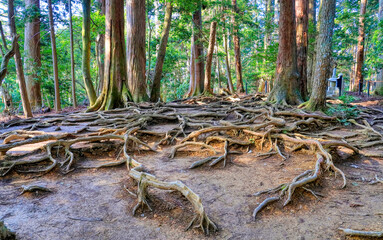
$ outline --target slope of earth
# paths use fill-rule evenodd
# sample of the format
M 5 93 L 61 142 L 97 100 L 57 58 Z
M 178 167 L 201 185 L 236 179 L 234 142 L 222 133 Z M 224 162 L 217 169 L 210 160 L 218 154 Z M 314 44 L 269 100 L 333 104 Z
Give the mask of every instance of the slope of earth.
M 3 124 L 1 135 L 4 140 L 0 150 L 4 153 L 0 160 L 1 179 L 0 184 L 0 219 L 22 239 L 353 239 L 344 235 L 338 228 L 349 228 L 361 230 L 383 230 L 383 184 L 376 180 L 383 177 L 382 140 L 379 118 L 383 114 L 376 110 L 364 108 L 360 119 L 356 119 L 355 123 L 346 127 L 334 120 L 318 113 L 310 114 L 294 109 L 279 109 L 263 104 L 258 96 L 239 99 L 230 98 L 224 99 L 205 98 L 163 105 L 132 105 L 118 111 L 44 116 L 26 121 L 16 120 Z M 165 183 L 179 180 L 201 197 L 203 207 L 207 215 L 218 227 L 219 231 L 213 234 L 213 225 L 208 226 L 211 235 L 204 236 L 198 222 L 193 224 L 197 227 L 184 232 L 186 227 L 198 211 L 180 191 L 159 189 L 149 183 L 148 190 L 141 185 L 147 176 L 141 173 L 149 173 Z M 253 219 L 253 211 L 268 197 L 279 198 L 263 208 Z M 132 211 L 141 197 L 146 199 L 152 211 L 145 206 L 139 206 L 133 217 Z M 276 187 L 284 184 L 278 191 L 253 196 L 257 192 Z M 142 163 L 145 168 L 137 171 L 142 178 L 134 180 L 136 172 L 134 162 Z M 73 155 L 72 162 L 64 144 L 80 138 L 84 139 L 67 147 Z M 314 176 L 318 177 L 293 189 L 297 183 Z M 126 168 L 126 155 L 133 159 L 130 168 Z M 139 192 L 138 184 L 149 194 L 136 196 Z M 206 158 L 205 164 L 196 167 L 195 162 Z M 49 159 L 40 160 L 48 153 L 56 162 Z M 348 184 L 343 188 L 342 172 Z M 110 135 L 125 136 L 122 140 Z M 200 134 L 199 129 L 211 129 Z M 183 143 L 187 143 L 183 148 L 175 149 Z M 288 203 L 289 189 L 293 192 Z M 50 153 L 47 147 L 51 143 Z M 189 168 L 193 163 L 196 168 Z

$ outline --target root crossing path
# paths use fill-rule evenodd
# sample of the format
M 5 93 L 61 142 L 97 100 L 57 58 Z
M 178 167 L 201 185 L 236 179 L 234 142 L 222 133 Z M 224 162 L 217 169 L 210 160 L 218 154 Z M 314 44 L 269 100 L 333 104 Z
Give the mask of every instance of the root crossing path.
M 131 104 L 125 108 L 99 112 L 49 115 L 26 120 L 16 119 L 3 124 L 0 137 L 4 140 L 0 147 L 0 176 L 7 181 L 13 181 L 19 178 L 29 183 L 31 179 L 41 179 L 60 176 L 65 178 L 89 171 L 89 176 L 113 168 L 119 171 L 124 165 L 127 173 L 121 188 L 134 204 L 129 205 L 132 216 L 143 216 L 153 211 L 152 219 L 167 215 L 155 209 L 164 207 L 165 202 L 177 201 L 176 207 L 185 212 L 177 217 L 183 222 L 174 224 L 185 229 L 199 229 L 206 235 L 213 233 L 224 238 L 229 232 L 224 213 L 217 211 L 211 212 L 208 205 L 227 199 L 229 188 L 212 191 L 205 195 L 206 187 L 195 183 L 205 179 L 204 185 L 218 186 L 217 177 L 210 179 L 203 175 L 226 174 L 223 181 L 240 179 L 239 185 L 246 185 L 247 211 L 236 209 L 246 223 L 255 225 L 268 215 L 283 213 L 283 209 L 295 209 L 297 205 L 308 204 L 320 200 L 316 205 L 323 204 L 329 192 L 343 192 L 356 184 L 345 171 L 343 165 L 347 162 L 365 157 L 381 158 L 383 154 L 377 151 L 383 144 L 382 129 L 377 125 L 379 110 L 363 109 L 365 118 L 348 120 L 351 127 L 345 128 L 335 118 L 319 113 L 311 113 L 289 107 L 279 108 L 264 103 L 260 96 L 249 96 L 241 98 L 196 98 L 181 102 L 149 104 Z M 20 198 L 31 196 L 43 199 L 59 194 L 59 190 L 36 184 L 32 181 L 33 185 L 23 185 Z M 263 162 L 266 167 L 269 160 L 274 169 L 265 167 L 265 171 L 271 171 L 263 181 L 260 176 L 244 174 L 256 171 L 254 163 Z M 382 170 L 381 163 L 374 170 L 375 178 L 371 178 L 370 187 L 381 185 Z M 70 216 L 71 221 L 99 222 L 103 218 L 76 217 Z M 0 205 L 12 204 L 12 187 L 10 193 Z M 276 172 L 286 172 L 286 176 L 272 179 Z M 352 228 L 352 222 L 344 223 L 339 228 Z M 161 224 L 172 224 L 165 218 L 161 218 Z M 259 185 L 248 186 L 256 178 Z M 10 186 L 4 182 L 1 186 L 5 188 Z M 109 195 L 108 191 L 98 193 Z M 157 196 L 165 196 L 163 200 Z

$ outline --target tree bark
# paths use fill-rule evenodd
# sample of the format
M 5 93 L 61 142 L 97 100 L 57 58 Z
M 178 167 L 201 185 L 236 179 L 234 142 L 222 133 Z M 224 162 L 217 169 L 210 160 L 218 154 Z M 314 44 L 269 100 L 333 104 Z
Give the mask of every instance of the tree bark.
M 2 85 L 7 73 L 9 60 L 13 57 L 14 57 L 15 53 L 16 46 L 18 42 L 18 36 L 14 35 L 12 38 L 12 42 L 11 47 L 9 50 L 7 47 L 6 41 L 2 25 L 1 20 L 0 23 L 0 29 L 2 40 L 3 46 L 5 52 L 2 50 L 1 55 L 2 53 L 2 58 L 0 70 L 0 86 Z M 0 47 L 1 50 L 2 48 L 2 47 Z
M 223 18 L 223 25 L 224 23 L 223 30 L 223 41 L 225 53 L 225 62 L 227 81 L 227 86 L 230 93 L 232 94 L 234 93 L 234 89 L 232 79 L 231 73 L 229 60 L 228 41 L 228 33 L 226 33 L 225 20 L 226 22 L 225 15 Z
M 42 102 L 40 82 L 40 78 L 38 72 L 41 67 L 40 39 L 40 5 L 39 0 L 25 0 L 25 7 L 28 11 L 27 12 L 25 27 L 24 54 L 25 55 L 24 60 L 25 77 L 26 85 L 28 96 L 31 106 L 34 111 L 38 111 L 42 106 Z
M 203 93 L 204 83 L 204 61 L 203 57 L 202 28 L 202 24 L 201 5 L 198 10 L 193 13 L 193 36 L 194 48 L 193 46 L 194 53 L 195 75 L 195 87 L 193 95 L 195 96 L 200 94 Z
M 82 3 L 83 15 L 82 38 L 82 46 L 83 44 L 82 53 L 82 68 L 84 84 L 86 88 L 86 90 L 91 107 L 95 102 L 97 97 L 92 81 L 90 71 L 90 55 L 91 51 L 90 28 L 90 24 L 91 18 L 90 20 L 91 6 L 91 0 L 83 0 Z
M 146 64 L 145 47 L 146 18 L 145 1 L 141 0 L 128 0 L 126 5 L 127 7 L 127 52 L 127 65 L 128 81 L 129 89 L 132 94 L 133 100 L 135 102 L 140 102 L 148 100 L 148 96 L 146 90 L 147 87 L 145 73 Z
M 313 72 L 313 68 L 315 61 L 315 39 L 317 34 L 316 33 L 316 0 L 309 0 L 309 4 L 308 23 L 309 29 L 308 38 L 309 44 L 307 52 L 307 90 L 308 96 L 311 94 L 312 90 L 312 86 L 313 78 L 312 80 Z
M 296 38 L 295 9 L 295 0 L 286 0 L 280 2 L 279 34 L 279 45 L 275 81 L 274 86 L 268 97 L 268 101 L 272 101 L 279 105 L 292 104 L 290 105 L 300 104 L 302 101 L 298 79 L 297 63 Z
M 163 31 L 161 38 L 160 45 L 157 55 L 157 59 L 155 68 L 155 72 L 151 89 L 151 92 L 150 101 L 155 102 L 159 101 L 161 97 L 160 93 L 161 85 L 161 81 L 164 61 L 165 59 L 166 51 L 168 40 L 171 25 L 172 9 L 172 4 L 171 0 L 167 0 L 165 12 L 165 15 Z
M 100 94 L 103 88 L 104 76 L 104 64 L 105 44 L 105 34 L 103 34 L 99 33 L 96 39 L 96 52 L 98 68 L 98 79 L 99 85 L 98 83 L 96 94 Z M 97 0 L 99 7 L 100 13 L 101 15 L 105 15 L 105 0 Z
M 240 40 L 238 32 L 238 25 L 236 19 L 235 19 L 238 12 L 236 0 L 232 0 L 232 4 L 233 12 L 232 16 L 233 34 L 233 38 L 234 46 L 236 73 L 237 83 L 236 88 L 237 86 L 237 92 L 239 93 L 243 93 L 244 91 L 243 81 L 242 76 L 241 51 L 240 53 Z
M 205 80 L 204 85 L 204 92 L 210 94 L 214 93 L 213 92 L 211 86 L 211 76 L 212 62 L 216 37 L 217 22 L 213 21 L 211 24 L 210 30 L 209 43 L 208 52 L 206 58 Z
M 69 0 L 69 16 L 70 34 L 70 43 L 71 61 L 71 77 L 72 83 L 71 81 L 72 89 L 72 103 L 74 108 L 78 107 L 77 106 L 76 89 L 75 71 L 74 52 L 74 46 L 73 33 L 72 14 L 71 0 Z
M 297 62 L 299 77 L 299 82 L 301 95 L 303 99 L 307 99 L 308 94 L 307 93 L 307 60 L 308 38 L 308 5 L 309 5 L 307 0 L 295 0 L 296 8 L 296 13 L 297 47 Z
M 19 81 L 20 93 L 22 101 L 23 108 L 24 114 L 27 118 L 32 117 L 33 117 L 30 104 L 28 97 L 26 86 L 25 82 L 24 73 L 19 46 L 18 41 L 17 43 L 18 36 L 16 30 L 15 18 L 14 7 L 14 0 L 8 0 L 8 18 L 12 37 L 17 40 L 14 43 L 14 55 L 15 63 L 16 67 L 17 77 Z
M 51 0 L 48 0 L 49 19 L 50 31 L 51 45 L 52 51 L 53 67 L 54 79 L 55 99 L 55 111 L 61 111 L 61 107 L 60 96 L 59 87 L 58 68 L 56 45 L 56 44 L 53 15 L 52 4 Z
M 378 83 L 377 84 L 377 88 L 382 88 L 383 86 L 383 68 L 380 68 L 378 71 L 377 79 Z M 383 0 L 379 0 L 379 11 L 378 15 L 380 23 L 382 23 L 383 21 Z M 382 53 L 381 56 L 382 58 Z
M 190 75 L 188 93 L 187 91 L 186 97 L 192 97 L 194 94 L 196 85 L 195 87 L 195 63 L 194 46 L 194 33 L 191 38 L 191 44 L 190 61 Z
M 306 104 L 306 108 L 313 111 L 325 109 L 326 105 L 327 76 L 330 71 L 331 65 L 332 42 L 332 38 L 334 26 L 334 21 L 336 5 L 336 0 L 327 0 L 321 2 L 318 21 L 319 29 L 319 34 L 317 39 L 316 52 L 316 60 L 315 69 L 313 77 L 313 87 L 311 96 L 309 100 Z
M 355 83 L 354 90 L 354 91 L 358 91 L 362 92 L 363 90 L 363 73 L 364 55 L 364 51 L 365 31 L 365 22 L 364 24 L 365 19 L 367 0 L 361 0 L 360 10 L 359 23 L 359 28 L 358 47 L 356 61 Z
M 106 0 L 105 21 L 106 19 L 105 38 L 105 58 L 104 63 L 105 67 L 104 72 L 105 73 L 103 87 L 101 94 L 97 99 L 94 105 L 89 108 L 88 111 L 107 110 L 124 106 L 127 101 L 131 100 L 131 96 L 128 90 L 127 84 L 126 59 L 124 29 L 124 2 L 119 0 Z
M 271 38 L 273 30 L 274 15 L 274 9 L 275 1 L 273 0 L 265 0 L 266 6 L 266 12 L 265 27 L 264 46 L 265 54 L 267 54 L 268 47 L 270 46 L 271 42 Z

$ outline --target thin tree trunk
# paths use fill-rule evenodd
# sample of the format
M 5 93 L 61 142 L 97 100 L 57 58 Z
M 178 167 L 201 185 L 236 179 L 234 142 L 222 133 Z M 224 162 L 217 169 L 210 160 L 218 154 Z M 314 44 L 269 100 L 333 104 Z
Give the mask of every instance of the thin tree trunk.
M 299 83 L 300 87 L 301 95 L 303 99 L 307 99 L 307 60 L 308 38 L 308 0 L 295 0 L 296 8 L 296 12 L 297 46 L 297 60 L 298 72 L 300 76 L 299 79 Z
M 364 24 L 365 19 L 367 0 L 361 0 L 360 10 L 359 23 L 359 28 L 358 47 L 356 61 L 355 83 L 354 90 L 354 91 L 358 91 L 362 92 L 363 90 L 363 73 L 364 55 L 364 51 L 365 31 L 365 22 Z
M 190 72 L 189 87 L 188 91 L 186 95 L 186 97 L 190 97 L 194 95 L 195 89 L 196 88 L 195 83 L 195 63 L 194 46 L 195 48 L 194 41 L 194 33 L 191 38 L 191 44 L 190 61 Z
M 2 85 L 7 73 L 8 68 L 8 64 L 11 58 L 14 57 L 15 53 L 16 46 L 18 42 L 18 36 L 13 34 L 11 47 L 9 50 L 6 43 L 6 39 L 4 33 L 1 21 L 0 22 L 0 31 L 3 45 L 2 47 L 0 46 L 2 58 L 0 69 L 0 86 Z M 4 47 L 4 51 L 3 49 Z
M 383 93 L 383 91 L 380 89 L 383 88 L 383 68 L 379 68 L 381 69 L 378 69 L 377 80 L 377 87 L 376 87 L 380 93 Z M 379 0 L 379 13 L 378 11 L 379 22 L 382 23 L 383 21 L 383 0 Z M 382 53 L 380 56 L 382 57 Z M 383 39 L 380 40 L 383 41 Z
M 274 13 L 274 9 L 275 1 L 273 0 L 265 0 L 266 6 L 266 14 L 265 27 L 264 46 L 265 54 L 267 54 L 268 47 L 270 46 L 271 42 L 271 38 L 273 30 Z
M 141 0 L 128 0 L 126 5 L 127 7 L 126 15 L 127 23 L 127 44 L 126 49 L 128 81 L 129 89 L 132 94 L 133 100 L 135 102 L 140 102 L 148 100 L 148 96 L 146 90 L 147 87 L 145 73 L 146 64 L 145 47 L 146 18 L 145 1 Z
M 86 88 L 86 90 L 91 107 L 95 102 L 97 97 L 92 81 L 90 71 L 90 54 L 91 49 L 90 30 L 90 24 L 91 18 L 90 20 L 91 6 L 91 0 L 82 0 L 83 18 L 82 41 L 83 46 L 82 53 L 82 68 L 84 84 Z
M 18 37 L 16 30 L 15 18 L 14 7 L 14 1 L 12 0 L 8 0 L 8 18 L 12 37 L 16 39 L 14 43 L 14 55 L 15 63 L 16 67 L 17 77 L 19 81 L 20 93 L 22 101 L 23 108 L 24 114 L 27 118 L 32 117 L 33 117 L 30 104 L 27 93 L 24 75 L 24 73 L 19 46 L 18 42 L 17 41 Z
M 227 83 L 228 89 L 231 95 L 232 94 L 234 93 L 234 88 L 233 86 L 231 73 L 229 60 L 228 43 L 228 37 L 225 31 L 225 16 L 223 19 L 224 26 L 223 29 L 223 41 L 225 53 L 225 63 L 226 69 Z
M 216 44 L 215 46 L 216 52 L 215 50 L 216 54 L 216 70 L 218 78 L 218 86 L 220 90 L 222 88 L 221 77 L 220 62 L 220 61 L 218 53 L 218 40 L 214 43 Z
M 103 88 L 104 76 L 104 64 L 105 44 L 105 34 L 101 33 L 97 35 L 96 42 L 96 52 L 98 68 L 98 82 L 99 82 L 96 93 L 99 95 Z M 100 13 L 103 17 L 105 14 L 105 0 L 97 0 L 99 7 Z
M 171 25 L 172 9 L 172 4 L 171 0 L 167 0 L 165 12 L 165 15 L 163 31 L 161 38 L 160 45 L 157 55 L 157 59 L 156 63 L 155 72 L 151 89 L 151 92 L 150 101 L 154 102 L 159 101 L 161 97 L 160 93 L 161 85 L 161 81 L 164 61 L 165 59 L 167 44 Z
M 326 106 L 327 75 L 330 71 L 331 65 L 332 41 L 332 38 L 334 26 L 334 21 L 336 4 L 336 0 L 327 0 L 322 2 L 319 13 L 319 34 L 317 39 L 316 52 L 316 62 L 315 66 L 314 79 L 312 93 L 310 99 L 306 104 L 306 108 L 313 111 L 318 110 L 323 110 Z
M 238 12 L 236 0 L 232 0 L 233 15 L 232 15 L 233 35 L 234 48 L 236 67 L 236 71 L 237 85 L 236 85 L 238 94 L 239 93 L 243 93 L 244 91 L 243 81 L 242 76 L 241 51 L 240 53 L 240 40 L 238 32 L 238 25 L 236 19 L 236 14 L 238 14 Z
M 24 53 L 24 61 L 25 77 L 26 85 L 28 96 L 31 106 L 34 111 L 38 111 L 42 107 L 42 103 L 40 82 L 40 78 L 38 72 L 41 67 L 40 39 L 40 5 L 39 0 L 25 0 L 25 6 L 27 10 L 27 20 L 25 24 L 25 30 Z
M 316 0 L 309 0 L 308 21 L 308 28 L 310 29 L 308 37 L 309 44 L 307 52 L 307 88 L 308 96 L 311 94 L 312 90 L 312 86 L 313 78 L 312 80 L 313 72 L 313 68 L 315 61 L 315 49 L 316 27 Z
M 268 101 L 272 101 L 282 105 L 290 104 L 291 105 L 300 104 L 302 101 L 298 79 L 297 62 L 296 39 L 295 9 L 295 0 L 289 1 L 280 1 L 279 35 L 279 45 L 275 81 L 274 86 L 268 97 Z
M 204 64 L 203 53 L 202 32 L 202 24 L 201 5 L 198 10 L 193 13 L 193 28 L 194 45 L 193 50 L 194 48 L 195 70 L 195 87 L 193 95 L 198 95 L 202 93 L 203 93 L 204 83 Z
M 55 33 L 54 28 L 53 13 L 51 0 L 48 0 L 49 17 L 50 33 L 52 51 L 53 67 L 54 79 L 55 99 L 55 111 L 61 111 L 61 107 L 60 96 L 59 87 L 58 68 L 57 56 L 56 45 Z
M 212 62 L 214 51 L 215 42 L 216 38 L 216 34 L 217 22 L 213 21 L 211 24 L 210 31 L 209 43 L 208 52 L 206 58 L 205 80 L 204 85 L 204 92 L 212 94 L 211 81 L 211 76 Z
M 69 15 L 70 33 L 70 39 L 71 63 L 71 67 L 72 93 L 72 103 L 74 108 L 78 107 L 77 106 L 76 89 L 75 71 L 74 52 L 74 47 L 73 32 L 72 15 L 71 0 L 69 0 Z

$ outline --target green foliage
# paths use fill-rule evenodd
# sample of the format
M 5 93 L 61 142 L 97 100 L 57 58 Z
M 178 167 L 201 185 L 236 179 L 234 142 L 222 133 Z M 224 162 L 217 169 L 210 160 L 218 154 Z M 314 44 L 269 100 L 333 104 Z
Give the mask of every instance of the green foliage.
M 349 125 L 348 119 L 358 117 L 359 113 L 360 113 L 356 106 L 352 105 L 349 104 L 355 100 L 359 100 L 355 97 L 350 95 L 343 95 L 338 98 L 342 101 L 342 104 L 333 104 L 324 112 L 328 115 L 332 116 L 336 116 L 341 123 L 345 125 Z

